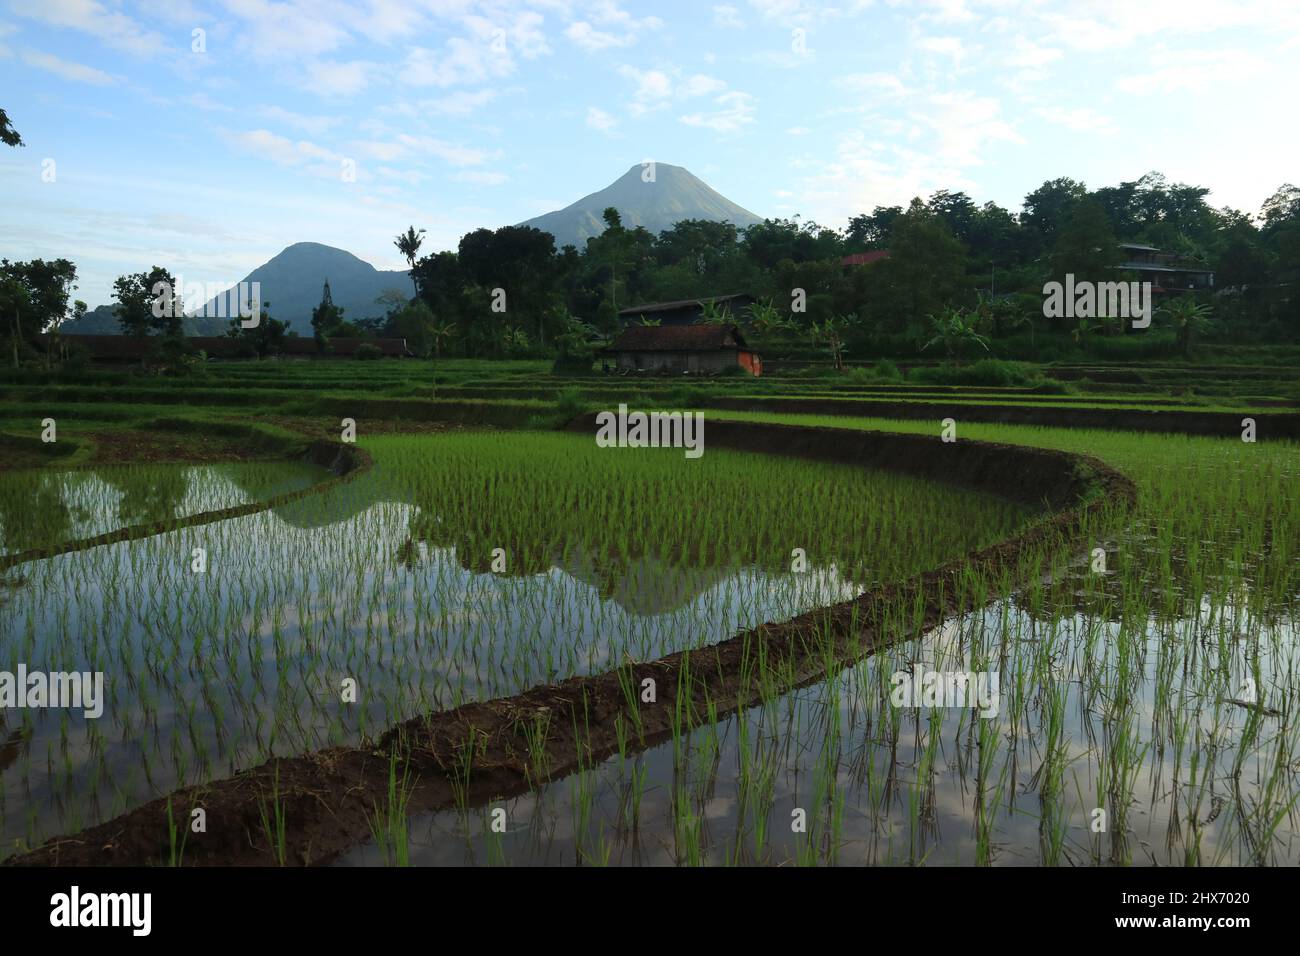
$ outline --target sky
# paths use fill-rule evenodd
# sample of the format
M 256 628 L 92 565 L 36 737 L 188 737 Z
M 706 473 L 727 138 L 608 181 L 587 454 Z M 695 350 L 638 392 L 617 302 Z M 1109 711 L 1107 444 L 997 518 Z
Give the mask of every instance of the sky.
M 0 103 L 27 146 L 0 149 L 0 258 L 71 258 L 79 268 L 77 296 L 93 306 L 109 302 L 114 277 L 162 264 L 184 281 L 230 285 L 295 241 L 315 241 L 346 249 L 382 269 L 406 268 L 392 241 L 409 224 L 427 230 L 424 252 L 452 248 L 471 229 L 512 224 L 571 203 L 647 160 L 683 165 L 725 196 L 762 217 L 794 217 L 843 229 L 851 216 L 947 188 L 1018 211 L 1026 194 L 1046 180 L 1066 175 L 1096 188 L 1160 171 L 1170 180 L 1209 187 L 1211 203 L 1254 213 L 1282 183 L 1299 181 L 1300 129 L 1293 115 L 1300 48 L 1300 5 L 1291 0 L 1074 0 L 1065 4 L 1032 0 L 749 0 L 637 3 L 608 0 L 174 0 L 0 0 Z

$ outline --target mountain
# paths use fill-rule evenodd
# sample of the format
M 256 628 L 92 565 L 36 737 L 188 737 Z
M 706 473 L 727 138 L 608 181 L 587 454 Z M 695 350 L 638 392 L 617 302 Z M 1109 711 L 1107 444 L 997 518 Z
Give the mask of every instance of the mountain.
M 252 271 L 243 282 L 260 282 L 261 301 L 269 304 L 268 311 L 273 318 L 290 323 L 290 328 L 304 335 L 311 335 L 311 312 L 320 302 L 324 281 L 329 280 L 333 302 L 344 309 L 344 318 L 349 321 L 384 315 L 385 308 L 374 301 L 387 289 L 399 289 L 408 297 L 415 294 L 407 271 L 382 271 L 344 250 L 313 242 L 300 242 L 289 246 L 270 260 Z M 227 297 L 228 304 L 234 296 L 224 293 L 207 303 L 206 316 L 195 317 L 196 334 L 223 334 L 229 326 L 229 318 L 213 318 L 218 298 Z M 198 303 L 186 303 L 187 311 L 193 311 Z M 226 316 L 235 314 L 228 305 Z
M 351 320 L 382 316 L 386 309 L 374 301 L 387 289 L 399 289 L 409 297 L 414 291 L 407 271 L 382 271 L 344 250 L 313 242 L 300 242 L 290 246 L 249 274 L 243 282 L 260 282 L 261 301 L 268 303 L 270 316 L 290 323 L 290 328 L 302 335 L 312 335 L 311 312 L 320 302 L 324 281 L 329 280 L 333 302 L 344 309 L 344 319 Z M 207 302 L 206 315 L 191 314 L 200 308 L 200 303 L 187 301 L 184 333 L 190 335 L 221 335 L 227 331 L 239 296 L 226 291 Z M 61 330 L 66 334 L 121 334 L 110 304 L 91 310 L 82 321 L 65 323 Z M 215 315 L 217 300 L 226 298 L 226 318 Z
M 520 223 L 551 233 L 555 237 L 557 249 L 569 243 L 583 250 L 587 239 L 604 232 L 603 210 L 612 206 L 619 211 L 623 225 L 628 228 L 642 226 L 655 235 L 684 219 L 728 221 L 741 228 L 761 222 L 761 218 L 727 199 L 684 168 L 663 163 L 655 163 L 653 182 L 643 182 L 643 165 L 637 164 L 606 188 L 591 194 L 564 208 Z
M 81 320 L 64 322 L 60 327 L 61 334 L 114 335 L 120 334 L 121 330 L 111 305 L 102 305 L 88 311 Z

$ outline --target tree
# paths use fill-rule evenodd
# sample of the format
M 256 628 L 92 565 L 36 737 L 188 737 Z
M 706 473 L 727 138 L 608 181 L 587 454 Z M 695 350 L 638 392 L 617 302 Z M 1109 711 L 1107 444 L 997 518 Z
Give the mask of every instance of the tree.
M 330 336 L 337 334 L 343 324 L 343 316 L 344 310 L 333 303 L 328 279 L 326 279 L 323 286 L 321 301 L 312 313 L 311 322 L 314 332 L 314 337 L 319 351 L 325 351 Z
M 400 233 L 396 238 L 395 244 L 401 254 L 406 258 L 411 273 L 413 284 L 415 280 L 414 269 L 419 250 L 422 244 L 422 237 L 425 233 L 424 229 L 417 230 L 412 224 L 405 233 Z
M 149 272 L 121 276 L 114 281 L 115 315 L 124 335 L 144 337 L 154 334 L 166 338 L 179 337 L 183 327 L 183 302 L 176 288 L 176 280 L 168 270 L 155 265 Z
M 1262 206 L 1261 215 L 1264 224 L 1263 229 L 1264 234 L 1270 234 L 1288 223 L 1300 218 L 1300 188 L 1288 183 L 1278 188 Z
M 850 219 L 846 237 L 848 246 L 856 251 L 876 250 L 888 248 L 892 237 L 894 225 L 904 211 L 901 206 L 884 207 L 876 206 L 870 215 L 861 214 Z
M 20 364 L 20 350 L 22 343 L 22 320 L 34 314 L 30 293 L 25 283 L 18 277 L 7 273 L 7 268 L 0 276 L 0 313 L 9 318 L 9 335 L 12 347 L 13 366 L 16 370 Z
M 471 282 L 461 264 L 457 253 L 443 251 L 418 260 L 413 271 L 420 300 L 426 303 L 435 316 L 456 326 L 459 336 L 463 342 L 467 342 L 472 320 L 467 303 L 467 290 Z
M 13 147 L 23 146 L 25 145 L 19 133 L 13 128 L 5 111 L 0 108 L 0 142 Z
M 916 328 L 925 322 L 927 316 L 971 296 L 965 277 L 966 251 L 944 222 L 918 199 L 914 199 L 905 214 L 900 216 L 896 224 L 888 258 L 874 264 L 866 271 L 867 297 L 878 321 L 895 329 Z
M 1059 232 L 1050 257 L 1051 278 L 1064 283 L 1067 274 L 1072 274 L 1077 282 L 1085 281 L 1097 283 L 1118 281 L 1121 275 L 1115 270 L 1121 260 L 1121 252 L 1104 210 L 1096 201 L 1089 199 L 1077 203 L 1066 226 Z M 1110 316 L 1114 321 L 1120 317 Z
M 242 350 L 251 357 L 263 358 L 277 354 L 281 351 L 283 341 L 288 331 L 289 323 L 272 318 L 269 311 L 271 302 L 261 302 L 260 307 L 259 322 L 254 326 L 245 329 L 242 317 L 237 316 L 231 320 L 226 336 L 239 340 Z
M 1075 205 L 1087 196 L 1087 190 L 1085 185 L 1067 177 L 1063 177 L 1045 182 L 1025 197 L 1021 222 L 1036 233 L 1040 248 L 1050 247 L 1071 216 Z
M 586 374 L 591 371 L 595 356 L 593 341 L 597 339 L 599 334 L 594 327 L 565 312 L 561 318 L 564 331 L 557 338 L 557 354 L 552 370 L 554 374 Z
M 47 367 L 51 362 L 54 340 L 62 323 L 68 318 L 70 293 L 76 282 L 76 265 L 67 259 L 46 260 L 35 259 L 27 262 L 0 261 L 0 310 L 8 315 L 14 365 L 18 367 L 24 326 L 31 332 L 51 332 L 47 346 Z M 84 302 L 80 308 L 84 315 Z
M 654 260 L 661 266 L 682 265 L 697 277 L 706 278 L 716 277 L 724 261 L 739 254 L 739 231 L 731 222 L 715 222 L 707 220 L 688 219 L 679 221 L 671 228 L 660 233 L 653 243 Z
M 559 284 L 560 275 L 552 235 L 532 227 L 508 226 L 497 230 L 478 229 L 463 237 L 458 248 L 458 263 L 464 275 L 478 288 L 476 297 L 482 302 L 489 301 L 498 287 L 506 293 L 506 314 L 511 322 L 534 324 L 539 342 L 545 343 L 546 325 L 560 301 Z M 467 338 L 477 333 L 480 340 L 486 339 L 497 346 L 504 344 L 501 313 L 475 308 L 470 317 L 477 320 L 466 329 Z
M 436 318 L 427 303 L 417 298 L 410 302 L 395 315 L 393 322 L 394 331 L 406 340 L 408 348 L 419 357 L 426 358 L 436 350 L 436 342 L 433 332 Z
M 969 241 L 972 226 L 978 211 L 975 204 L 965 192 L 950 192 L 946 190 L 939 190 L 932 195 L 927 207 L 942 219 L 959 241 L 965 243 Z

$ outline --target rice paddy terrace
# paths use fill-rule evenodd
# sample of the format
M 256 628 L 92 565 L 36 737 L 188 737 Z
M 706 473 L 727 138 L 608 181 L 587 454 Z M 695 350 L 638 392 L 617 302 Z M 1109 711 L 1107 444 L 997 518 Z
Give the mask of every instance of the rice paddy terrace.
M 1286 379 L 1200 375 L 1194 394 L 1175 394 L 1161 378 L 1086 389 L 975 387 L 789 377 L 699 385 L 602 379 L 551 380 L 534 364 L 234 363 L 187 382 L 99 372 L 82 381 L 32 374 L 0 380 L 0 670 L 102 674 L 101 708 L 0 707 L 0 854 L 8 864 L 814 864 L 1275 865 L 1300 863 L 1296 657 L 1300 572 L 1294 396 Z M 591 412 L 617 405 L 704 410 L 706 455 L 691 462 L 676 448 L 598 448 Z M 922 693 L 924 674 L 976 676 L 962 701 Z

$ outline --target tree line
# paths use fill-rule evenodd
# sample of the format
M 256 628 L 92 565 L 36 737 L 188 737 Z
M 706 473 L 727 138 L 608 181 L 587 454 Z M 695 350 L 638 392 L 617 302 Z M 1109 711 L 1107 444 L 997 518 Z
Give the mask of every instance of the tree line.
M 1187 351 L 1195 334 L 1238 342 L 1294 343 L 1300 340 L 1300 189 L 1289 184 L 1277 189 L 1257 215 L 1209 205 L 1207 188 L 1169 182 L 1157 172 L 1095 191 L 1070 178 L 1051 179 L 1027 194 L 1019 214 L 949 189 L 852 217 L 843 231 L 799 219 L 769 219 L 744 229 L 723 221 L 685 220 L 658 234 L 625 225 L 618 209 L 604 210 L 605 230 L 578 249 L 532 227 L 476 229 L 462 237 L 456 250 L 420 255 L 425 231 L 411 226 L 394 240 L 409 266 L 416 295 L 388 292 L 375 303 L 382 315 L 350 319 L 332 302 L 327 285 L 310 321 L 319 349 L 336 336 L 397 336 L 418 356 L 556 356 L 577 366 L 590 359 L 592 343 L 618 332 L 618 311 L 644 302 L 700 299 L 743 291 L 761 302 L 741 315 L 709 314 L 705 320 L 740 322 L 759 343 L 824 349 L 838 366 L 843 355 L 954 353 L 995 340 L 1025 340 L 1031 353 L 1056 336 L 1080 346 L 1127 331 L 1118 323 L 1061 322 L 1043 317 L 1043 284 L 1066 273 L 1099 282 L 1119 279 L 1120 241 L 1150 244 L 1216 274 L 1215 290 L 1169 308 L 1156 329 Z M 84 303 L 69 300 L 77 270 L 69 259 L 0 262 L 0 314 L 13 363 L 56 360 L 58 349 L 48 341 L 42 351 L 28 339 L 86 311 Z M 156 282 L 175 283 L 168 269 L 156 267 L 115 280 L 113 312 L 123 332 L 178 344 L 181 334 L 180 303 L 161 318 L 151 306 Z M 249 355 L 273 355 L 289 330 L 263 302 L 260 323 L 249 329 L 233 318 L 229 332 Z M 844 265 L 845 255 L 886 250 L 888 255 L 868 265 Z

